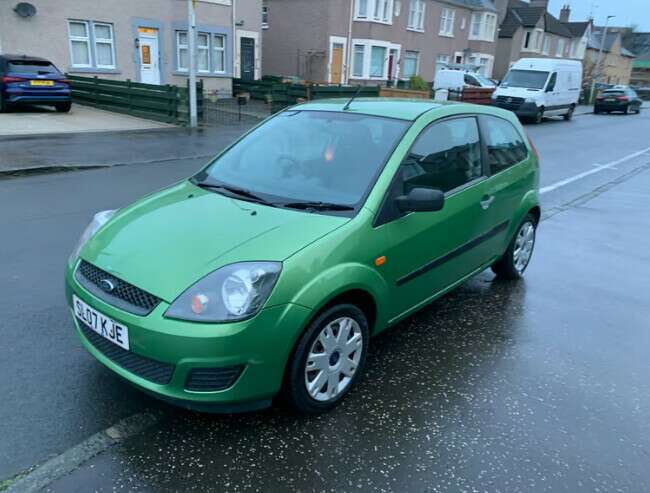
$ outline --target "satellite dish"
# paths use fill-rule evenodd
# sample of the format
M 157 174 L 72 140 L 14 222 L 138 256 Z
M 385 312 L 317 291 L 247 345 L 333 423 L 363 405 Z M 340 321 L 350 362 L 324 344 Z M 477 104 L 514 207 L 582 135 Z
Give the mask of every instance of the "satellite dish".
M 33 4 L 25 2 L 20 2 L 15 6 L 14 10 L 20 17 L 27 18 L 31 17 L 35 15 L 37 11 L 36 7 Z

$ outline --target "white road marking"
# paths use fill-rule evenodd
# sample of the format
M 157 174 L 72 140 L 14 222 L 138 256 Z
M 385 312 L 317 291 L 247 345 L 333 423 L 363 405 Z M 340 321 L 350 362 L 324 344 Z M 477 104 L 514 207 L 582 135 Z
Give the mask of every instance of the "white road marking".
M 127 438 L 140 432 L 156 424 L 163 416 L 159 413 L 146 411 L 123 419 L 105 430 L 96 433 L 85 440 L 46 462 L 11 484 L 3 493 L 36 493 L 58 479 L 73 471 L 94 456 L 121 442 Z
M 566 185 L 606 169 L 615 169 L 616 166 L 629 160 L 638 157 L 647 153 L 650 151 L 650 146 L 648 148 L 641 150 L 614 161 L 607 164 L 597 166 L 592 169 L 557 182 L 548 186 L 541 188 L 539 193 L 544 194 L 553 191 Z

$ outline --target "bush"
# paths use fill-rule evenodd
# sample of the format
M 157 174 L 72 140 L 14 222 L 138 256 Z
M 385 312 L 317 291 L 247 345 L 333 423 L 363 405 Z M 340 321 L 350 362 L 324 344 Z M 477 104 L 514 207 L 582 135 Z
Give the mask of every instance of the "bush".
M 409 81 L 409 85 L 410 89 L 415 90 L 429 90 L 429 86 L 425 80 L 420 76 L 416 75 L 411 77 Z

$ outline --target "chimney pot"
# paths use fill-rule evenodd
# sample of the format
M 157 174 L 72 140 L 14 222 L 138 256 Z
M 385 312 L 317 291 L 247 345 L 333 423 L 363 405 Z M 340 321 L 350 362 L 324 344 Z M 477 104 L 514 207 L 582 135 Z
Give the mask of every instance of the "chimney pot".
M 563 22 L 568 22 L 570 17 L 571 10 L 569 5 L 567 4 L 562 7 L 562 8 L 560 12 L 560 21 Z

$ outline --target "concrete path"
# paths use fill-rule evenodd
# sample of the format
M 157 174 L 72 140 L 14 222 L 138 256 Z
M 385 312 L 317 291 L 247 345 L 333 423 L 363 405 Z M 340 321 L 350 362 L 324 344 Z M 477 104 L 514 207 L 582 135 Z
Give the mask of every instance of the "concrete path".
M 8 136 L 54 134 L 87 132 L 120 131 L 167 128 L 172 125 L 98 109 L 87 106 L 74 104 L 69 113 L 57 113 L 55 109 L 47 106 L 33 106 L 22 108 L 16 108 L 9 112 L 0 114 L 0 136 Z

